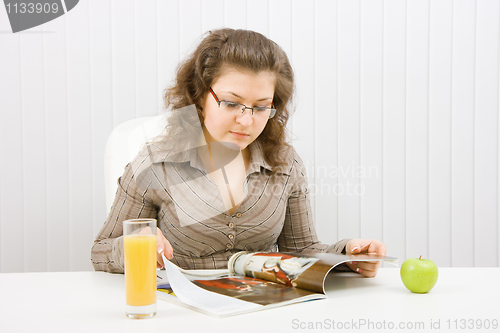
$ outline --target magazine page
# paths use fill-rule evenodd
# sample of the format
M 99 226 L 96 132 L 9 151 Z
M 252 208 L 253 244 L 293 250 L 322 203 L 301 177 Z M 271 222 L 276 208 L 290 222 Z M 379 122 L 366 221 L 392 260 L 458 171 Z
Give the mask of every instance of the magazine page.
M 242 300 L 217 293 L 211 292 L 197 286 L 187 279 L 174 264 L 170 263 L 164 256 L 163 258 L 170 286 L 178 299 L 187 305 L 191 306 L 200 310 L 203 312 L 219 316 L 223 316 L 238 312 L 248 312 L 258 310 L 262 305 L 244 301 Z
M 238 314 L 305 301 L 326 298 L 324 291 L 324 280 L 329 271 L 340 264 L 351 260 L 364 261 L 376 261 L 381 260 L 392 262 L 395 258 L 372 255 L 354 255 L 350 256 L 324 253 L 316 254 L 245 252 L 237 252 L 229 261 L 227 270 L 202 270 L 198 271 L 182 270 L 164 258 L 166 273 L 164 277 L 158 276 L 158 297 L 193 309 L 214 316 L 221 317 Z
M 228 267 L 229 271 L 234 274 L 257 278 L 319 293 L 324 293 L 324 281 L 328 273 L 335 267 L 343 263 L 350 261 L 381 261 L 394 262 L 396 258 L 367 254 L 346 255 L 329 253 L 317 253 L 313 254 L 293 253 L 265 252 L 238 252 L 229 259 Z
M 318 294 L 314 292 L 269 281 L 242 276 L 224 277 L 223 278 L 200 280 L 193 280 L 194 284 L 206 290 L 257 304 L 267 306 L 275 304 L 282 304 L 301 301 L 324 298 L 324 294 Z
M 204 275 L 200 272 L 192 272 L 182 270 L 164 258 L 166 277 L 159 277 L 157 292 L 158 298 L 177 303 L 207 314 L 220 317 L 250 312 L 268 308 L 280 306 L 303 301 L 326 298 L 325 295 L 269 281 L 242 276 L 229 275 L 225 272 L 209 271 Z

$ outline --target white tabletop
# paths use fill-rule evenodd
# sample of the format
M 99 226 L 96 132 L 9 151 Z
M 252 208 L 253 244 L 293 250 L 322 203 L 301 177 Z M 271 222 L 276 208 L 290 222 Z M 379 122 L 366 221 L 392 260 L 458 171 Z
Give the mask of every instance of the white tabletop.
M 427 294 L 414 294 L 408 291 L 401 282 L 398 268 L 381 268 L 377 277 L 371 279 L 359 277 L 353 273 L 334 273 L 327 276 L 326 286 L 328 299 L 302 303 L 226 318 L 218 319 L 160 300 L 156 317 L 144 320 L 132 320 L 125 317 L 124 275 L 94 272 L 30 273 L 0 273 L 0 332 L 188 332 L 303 332 L 308 331 L 321 332 L 325 331 L 360 332 L 387 332 L 392 327 L 394 332 L 428 331 L 471 332 L 500 332 L 500 327 L 495 330 L 491 328 L 493 320 L 500 321 L 500 268 L 440 268 L 438 282 L 432 291 Z M 490 329 L 478 328 L 479 323 L 483 326 L 489 323 Z M 397 328 L 404 324 L 406 329 Z M 415 329 L 420 324 L 423 329 Z

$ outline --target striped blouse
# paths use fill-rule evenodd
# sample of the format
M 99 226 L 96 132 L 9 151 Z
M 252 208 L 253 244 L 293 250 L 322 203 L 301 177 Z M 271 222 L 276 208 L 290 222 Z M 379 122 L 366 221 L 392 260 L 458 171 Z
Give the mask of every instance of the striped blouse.
M 272 173 L 272 169 L 266 162 L 259 144 L 256 140 L 249 147 L 251 156 L 244 184 L 245 199 L 231 215 L 227 212 L 217 185 L 208 175 L 196 149 L 175 153 L 152 144 L 127 165 L 123 175 L 118 180 L 118 188 L 113 205 L 106 221 L 96 238 L 91 253 L 91 260 L 95 271 L 123 272 L 123 220 L 136 218 L 155 218 L 160 229 L 173 248 L 173 263 L 185 269 L 214 269 L 227 268 L 227 261 L 237 251 L 324 252 L 343 252 L 348 238 L 329 246 L 319 243 L 314 226 L 304 165 L 292 146 L 286 150 L 285 163 Z

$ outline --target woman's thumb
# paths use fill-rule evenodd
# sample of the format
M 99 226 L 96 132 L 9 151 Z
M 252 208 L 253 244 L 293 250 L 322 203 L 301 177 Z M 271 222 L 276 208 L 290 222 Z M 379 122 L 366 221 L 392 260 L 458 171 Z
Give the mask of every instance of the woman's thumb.
M 350 253 L 354 253 L 352 254 L 359 253 L 361 251 L 361 247 L 360 244 L 354 243 L 355 244 L 350 244 Z

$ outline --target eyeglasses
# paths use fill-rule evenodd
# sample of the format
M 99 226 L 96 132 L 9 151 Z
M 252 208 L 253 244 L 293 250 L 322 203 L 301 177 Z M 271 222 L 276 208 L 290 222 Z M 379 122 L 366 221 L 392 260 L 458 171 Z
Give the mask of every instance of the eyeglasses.
M 273 108 L 256 106 L 254 107 L 248 107 L 243 104 L 239 103 L 222 100 L 220 101 L 211 87 L 209 89 L 212 95 L 215 99 L 219 107 L 226 112 L 232 114 L 236 114 L 239 110 L 243 114 L 247 108 L 251 110 L 251 115 L 256 117 L 261 118 L 269 119 L 274 117 L 276 113 L 276 109 L 272 103 Z

